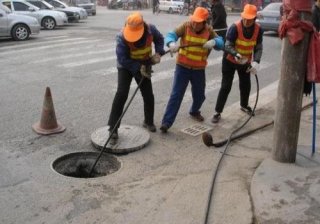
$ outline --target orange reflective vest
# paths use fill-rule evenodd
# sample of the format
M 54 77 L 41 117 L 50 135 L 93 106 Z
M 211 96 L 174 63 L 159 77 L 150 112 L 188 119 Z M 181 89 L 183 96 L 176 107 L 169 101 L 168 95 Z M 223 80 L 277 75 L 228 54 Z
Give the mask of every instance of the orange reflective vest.
M 152 53 L 152 48 L 153 36 L 149 31 L 148 34 L 146 42 L 144 46 L 138 48 L 134 46 L 134 43 L 128 42 L 127 43 L 130 49 L 130 57 L 131 59 L 140 60 L 142 61 L 147 60 L 151 57 Z
M 250 63 L 252 59 L 252 56 L 255 45 L 256 46 L 258 34 L 259 34 L 259 30 L 260 26 L 259 25 L 255 23 L 254 26 L 255 26 L 253 34 L 251 38 L 249 39 L 245 38 L 243 34 L 243 31 L 241 21 L 237 21 L 239 22 L 236 22 L 236 25 L 238 36 L 235 43 L 235 50 L 244 57 L 247 58 L 248 58 L 248 63 Z M 238 64 L 234 58 L 231 54 L 228 54 L 227 57 L 228 60 L 236 64 Z
M 189 22 L 186 26 L 185 36 L 181 37 L 180 44 L 180 46 L 188 46 L 200 45 L 200 47 L 192 47 L 180 48 L 177 58 L 177 63 L 188 68 L 199 69 L 203 69 L 205 68 L 207 64 L 208 50 L 203 48 L 202 49 L 202 45 L 206 43 L 208 41 L 210 34 L 207 26 L 201 34 L 197 34 L 192 30 L 191 25 Z

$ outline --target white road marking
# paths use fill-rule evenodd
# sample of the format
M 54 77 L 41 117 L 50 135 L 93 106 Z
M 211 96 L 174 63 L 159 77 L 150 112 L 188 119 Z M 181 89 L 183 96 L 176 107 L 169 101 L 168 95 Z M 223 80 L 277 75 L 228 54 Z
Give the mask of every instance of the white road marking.
M 10 51 L 0 52 L 0 55 L 4 55 L 20 53 L 26 52 L 26 54 L 27 54 L 32 51 L 36 51 L 49 49 L 54 48 L 63 47 L 67 46 L 68 47 L 71 45 L 83 44 L 88 43 L 92 43 L 97 42 L 102 40 L 95 39 L 97 40 L 84 40 L 71 43 L 67 42 L 69 43 L 48 44 L 50 45 L 41 46 L 30 48 L 14 50 L 15 51 Z
M 71 41 L 84 40 L 89 38 L 78 37 L 80 38 L 69 38 L 58 40 L 41 41 L 35 42 L 23 43 L 25 42 L 20 43 L 16 45 L 10 46 L 1 47 L 1 50 L 6 49 L 14 49 L 23 47 L 27 46 L 25 47 L 40 46 L 38 45 L 43 44 L 47 45 L 52 43 L 67 42 Z

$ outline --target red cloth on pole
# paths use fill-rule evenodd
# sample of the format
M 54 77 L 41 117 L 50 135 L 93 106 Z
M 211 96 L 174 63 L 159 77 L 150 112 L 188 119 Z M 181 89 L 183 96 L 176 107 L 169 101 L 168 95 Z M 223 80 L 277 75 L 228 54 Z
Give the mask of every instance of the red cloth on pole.
M 312 1 L 310 0 L 283 0 L 284 9 L 285 8 L 290 9 L 294 9 L 298 11 L 304 11 L 311 12 L 312 5 Z
M 310 82 L 320 83 L 320 33 L 314 30 L 314 31 L 311 35 L 309 48 L 308 52 L 307 71 L 307 80 Z
M 312 5 L 310 0 L 309 1 L 303 0 L 283 0 L 283 7 L 284 15 L 280 24 L 279 29 L 279 36 L 281 39 L 287 36 L 289 40 L 292 45 L 298 44 L 304 37 L 304 32 L 311 32 L 313 29 L 313 25 L 311 22 L 307 21 L 301 21 L 300 18 L 299 12 L 303 11 L 312 13 L 311 12 Z

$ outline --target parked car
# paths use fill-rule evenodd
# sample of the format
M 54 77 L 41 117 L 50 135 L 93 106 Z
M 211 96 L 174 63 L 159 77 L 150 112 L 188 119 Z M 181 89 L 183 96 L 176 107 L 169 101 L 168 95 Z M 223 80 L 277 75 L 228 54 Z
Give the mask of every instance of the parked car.
M 111 1 L 108 6 L 109 9 L 119 9 L 123 8 L 123 1 L 121 0 L 111 0 Z
M 0 37 L 11 37 L 15 40 L 20 41 L 26 40 L 30 37 L 28 36 L 35 34 L 39 34 L 41 26 L 40 25 L 37 19 L 34 18 L 29 16 L 19 15 L 13 14 L 9 8 L 1 4 L 0 5 Z
M 56 8 L 50 4 L 43 0 L 25 0 L 28 2 L 36 6 L 42 10 L 44 9 L 49 10 L 54 10 L 63 12 L 67 15 L 68 19 L 68 22 L 77 22 L 81 19 L 86 19 L 87 17 L 85 12 L 84 11 L 85 16 L 80 16 L 80 14 L 79 10 L 70 8 Z
M 256 22 L 260 24 L 261 28 L 265 31 L 273 31 L 278 32 L 279 25 L 281 20 L 281 9 L 282 3 L 270 3 L 262 10 L 257 12 L 257 18 Z
M 96 0 L 69 0 L 71 1 L 70 4 L 76 6 L 76 7 L 80 7 L 86 10 L 86 11 L 88 15 L 91 15 L 95 16 L 96 14 Z
M 66 14 L 62 12 L 50 10 L 41 10 L 37 7 L 23 0 L 1 0 L 2 4 L 8 7 L 15 14 L 31 16 L 37 19 L 40 24 L 44 29 L 51 30 L 55 28 L 57 27 L 55 26 L 63 26 L 63 25 L 68 23 L 68 20 Z
M 71 7 L 69 6 L 65 3 L 61 1 L 57 0 L 44 0 L 48 3 L 53 6 L 56 10 L 60 10 L 62 11 L 64 10 L 77 12 L 80 16 L 80 19 L 87 19 L 88 13 L 87 15 L 87 11 L 80 7 Z
M 160 0 L 159 3 L 159 10 L 161 11 L 165 11 L 171 14 L 174 13 L 180 13 L 182 10 L 184 5 L 184 1 L 182 0 Z

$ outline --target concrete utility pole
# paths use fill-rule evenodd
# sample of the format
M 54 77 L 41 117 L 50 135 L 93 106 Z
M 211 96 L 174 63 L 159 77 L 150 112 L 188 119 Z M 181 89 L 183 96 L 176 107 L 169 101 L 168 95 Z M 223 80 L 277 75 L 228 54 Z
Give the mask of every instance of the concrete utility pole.
M 273 140 L 272 158 L 277 161 L 285 163 L 294 163 L 296 159 L 297 145 L 298 141 L 301 112 L 303 92 L 306 68 L 307 60 L 307 54 L 309 42 L 309 33 L 304 33 L 304 39 L 296 45 L 292 45 L 287 37 L 284 38 L 282 42 L 282 49 L 281 53 L 282 55 L 281 74 L 278 88 L 277 105 L 275 120 Z M 306 12 L 300 12 L 300 16 L 301 20 L 306 20 L 310 21 L 311 17 L 311 14 Z M 295 2 L 304 2 L 307 0 L 295 0 Z M 284 1 L 288 2 L 291 0 L 286 0 Z M 311 0 L 309 0 L 311 6 Z

